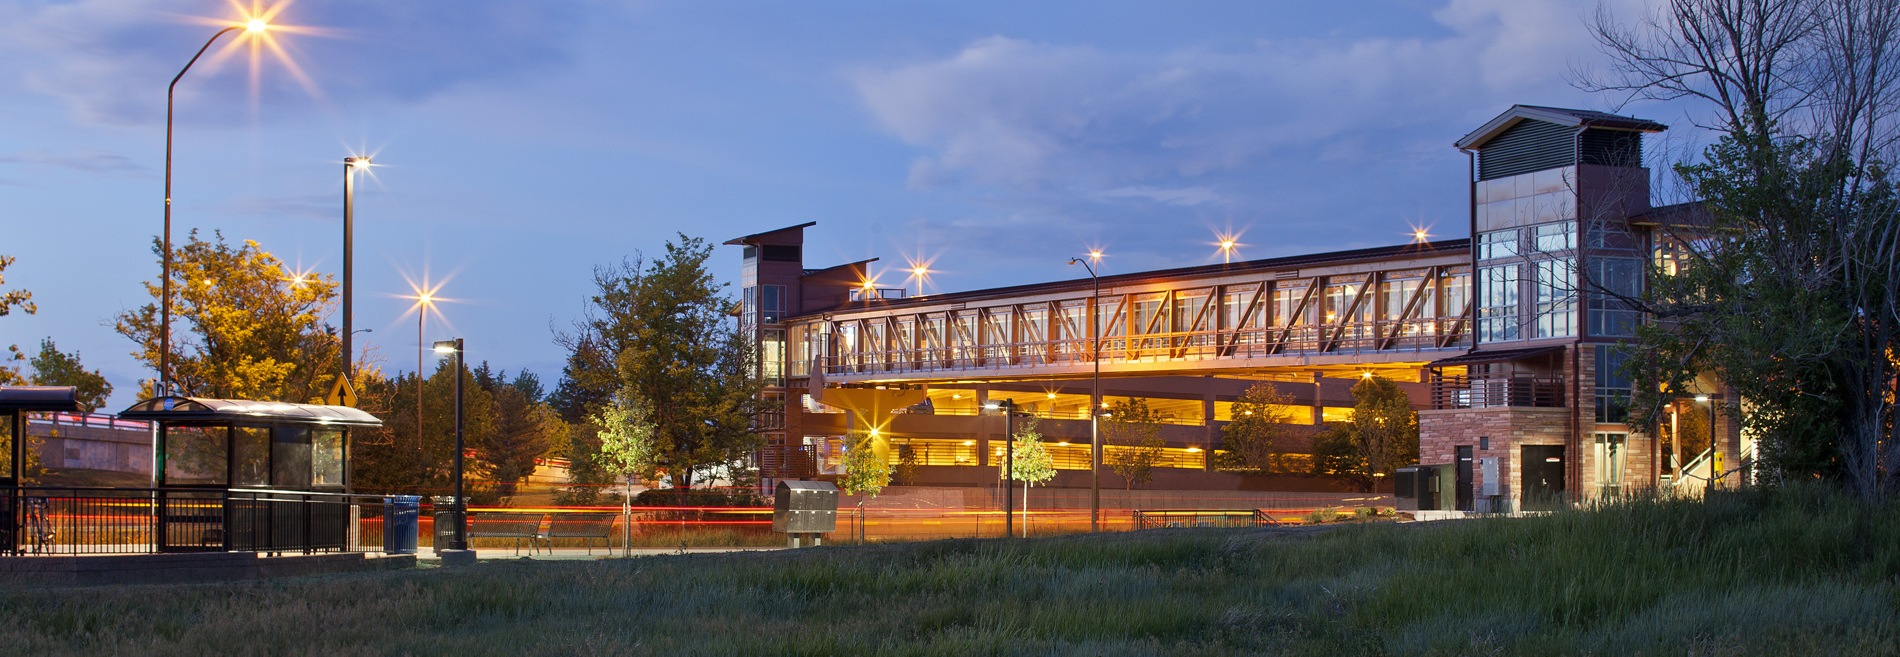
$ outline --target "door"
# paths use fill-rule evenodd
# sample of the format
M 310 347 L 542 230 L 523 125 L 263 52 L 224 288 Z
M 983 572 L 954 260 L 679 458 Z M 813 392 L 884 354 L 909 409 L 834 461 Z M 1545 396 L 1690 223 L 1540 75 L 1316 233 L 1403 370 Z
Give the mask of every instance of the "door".
M 1473 511 L 1473 490 L 1474 486 L 1473 465 L 1473 446 L 1456 446 L 1455 473 L 1455 502 L 1457 510 L 1468 512 Z
M 1522 449 L 1521 479 L 1522 509 L 1528 511 L 1548 511 L 1557 509 L 1565 499 L 1565 448 L 1559 445 L 1524 445 Z

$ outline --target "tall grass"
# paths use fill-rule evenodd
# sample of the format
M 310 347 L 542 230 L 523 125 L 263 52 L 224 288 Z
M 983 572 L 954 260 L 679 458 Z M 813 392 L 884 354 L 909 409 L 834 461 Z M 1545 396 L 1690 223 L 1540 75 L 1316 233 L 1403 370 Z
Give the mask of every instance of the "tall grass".
M 851 655 L 1085 654 L 1089 655 L 1350 654 L 1900 654 L 1900 508 L 1868 508 L 1822 493 L 1797 491 L 1783 494 L 1728 496 L 1701 502 L 1645 501 L 1537 518 L 1259 530 L 1173 530 L 1018 541 L 958 540 L 736 555 L 701 555 L 592 562 L 486 563 L 470 569 L 363 574 L 223 585 L 0 592 L 0 645 L 15 654 L 300 654 Z

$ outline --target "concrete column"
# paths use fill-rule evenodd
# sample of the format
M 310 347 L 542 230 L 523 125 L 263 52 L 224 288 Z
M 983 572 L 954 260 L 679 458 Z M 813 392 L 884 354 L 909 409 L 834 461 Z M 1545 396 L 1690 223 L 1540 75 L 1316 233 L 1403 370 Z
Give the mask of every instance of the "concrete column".
M 1203 470 L 1213 471 L 1214 449 L 1217 437 L 1215 402 L 1213 387 L 1213 376 L 1204 377 L 1204 386 L 1202 406 L 1204 430 L 1203 453 Z
M 978 420 L 975 424 L 979 428 L 975 438 L 977 442 L 977 466 L 982 467 L 990 466 L 990 441 L 995 431 L 994 423 L 984 416 L 984 407 L 988 401 L 989 389 L 988 385 L 978 385 L 974 391 L 978 416 Z
M 1312 373 L 1312 379 L 1314 396 L 1311 410 L 1313 426 L 1321 426 L 1324 420 L 1323 388 L 1322 384 L 1323 374 L 1317 371 Z

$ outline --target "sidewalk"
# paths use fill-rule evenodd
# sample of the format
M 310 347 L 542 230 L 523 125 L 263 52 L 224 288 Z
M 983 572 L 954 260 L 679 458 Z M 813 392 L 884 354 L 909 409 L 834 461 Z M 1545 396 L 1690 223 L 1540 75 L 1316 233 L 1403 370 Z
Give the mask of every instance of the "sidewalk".
M 477 548 L 477 558 L 482 561 L 530 559 L 540 561 L 557 560 L 592 560 L 622 556 L 619 548 L 607 549 L 596 547 L 590 552 L 582 548 L 538 548 L 531 553 L 525 547 L 518 553 L 511 547 Z M 783 550 L 788 548 L 775 546 L 771 547 L 711 547 L 687 548 L 683 554 L 705 554 L 735 552 L 757 552 Z M 631 553 L 635 557 L 673 555 L 682 554 L 681 549 L 676 548 L 634 548 Z M 432 564 L 439 559 L 431 547 L 421 547 L 417 554 L 418 561 Z

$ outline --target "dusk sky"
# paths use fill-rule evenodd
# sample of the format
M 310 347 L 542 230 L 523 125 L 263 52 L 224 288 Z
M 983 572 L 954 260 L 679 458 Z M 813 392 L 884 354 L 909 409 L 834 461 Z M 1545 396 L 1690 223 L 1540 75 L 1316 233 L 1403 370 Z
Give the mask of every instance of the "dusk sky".
M 581 2 L 301 0 L 276 19 L 321 32 L 278 36 L 298 71 L 266 55 L 252 84 L 245 54 L 218 61 L 219 45 L 179 85 L 175 170 L 175 241 L 194 228 L 257 242 L 295 267 L 339 272 L 343 157 L 370 153 L 379 165 L 357 196 L 356 321 L 384 372 L 413 370 L 417 347 L 409 281 L 442 282 L 446 323 L 432 319 L 425 340 L 466 337 L 471 359 L 556 380 L 564 354 L 550 334 L 582 313 L 596 266 L 659 250 L 677 231 L 715 241 L 807 221 L 808 267 L 881 256 L 884 284 L 903 285 L 906 257 L 930 260 L 932 290 L 949 291 L 1077 277 L 1066 258 L 1099 245 L 1111 273 L 1213 262 L 1216 231 L 1241 231 L 1242 257 L 1256 258 L 1403 243 L 1416 225 L 1439 237 L 1464 237 L 1466 160 L 1451 142 L 1516 102 L 1622 111 L 1673 125 L 1671 139 L 1696 140 L 1680 109 L 1578 91 L 1570 72 L 1603 65 L 1584 26 L 1595 2 L 1532 0 L 1313 2 Z M 119 386 L 107 410 L 129 406 L 148 370 L 131 358 L 132 342 L 111 330 L 112 316 L 151 301 L 140 286 L 160 273 L 149 245 L 162 226 L 165 85 L 217 26 L 191 17 L 233 18 L 238 12 L 220 0 L 0 0 L 0 254 L 16 256 L 5 287 L 31 289 L 40 313 L 0 321 L 0 342 L 31 350 L 48 335 Z M 729 281 L 738 274 L 738 248 L 719 247 L 714 270 Z

